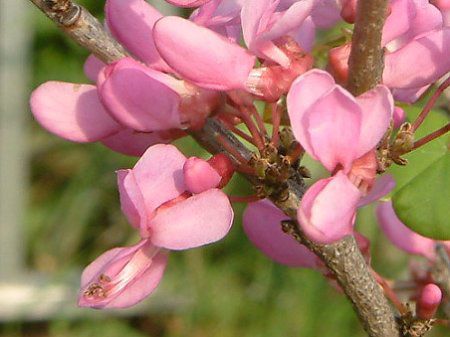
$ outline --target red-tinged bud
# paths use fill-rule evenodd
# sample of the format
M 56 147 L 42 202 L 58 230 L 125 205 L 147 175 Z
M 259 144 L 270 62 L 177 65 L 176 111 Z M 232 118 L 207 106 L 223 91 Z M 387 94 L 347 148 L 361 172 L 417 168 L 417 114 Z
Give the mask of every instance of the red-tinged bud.
M 217 188 L 222 188 L 226 186 L 231 179 L 235 171 L 234 167 L 231 161 L 227 155 L 223 154 L 216 154 L 208 160 L 208 162 L 219 174 L 222 178 Z
M 406 114 L 404 110 L 400 107 L 395 107 L 393 113 L 393 117 L 394 127 L 397 128 L 398 128 L 405 122 L 406 118 Z
M 438 286 L 434 284 L 430 283 L 425 286 L 422 290 L 419 299 L 417 303 L 417 307 L 416 311 L 417 315 L 420 319 L 429 319 L 433 318 L 441 302 L 442 298 L 442 292 Z
M 337 83 L 345 86 L 348 80 L 348 61 L 351 49 L 351 43 L 347 43 L 347 44 L 334 48 L 329 51 L 328 60 L 328 65 L 327 70 L 332 74 L 335 79 Z
M 344 0 L 342 6 L 341 12 L 340 14 L 344 21 L 348 23 L 352 24 L 355 22 L 356 12 L 357 0 Z

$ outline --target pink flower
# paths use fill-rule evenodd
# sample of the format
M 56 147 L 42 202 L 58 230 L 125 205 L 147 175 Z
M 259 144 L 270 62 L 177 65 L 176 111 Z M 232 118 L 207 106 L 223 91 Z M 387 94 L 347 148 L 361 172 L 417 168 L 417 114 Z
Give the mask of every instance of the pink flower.
M 246 209 L 243 216 L 243 227 L 247 236 L 252 243 L 268 257 L 278 263 L 293 267 L 298 267 L 315 269 L 326 274 L 328 272 L 318 257 L 310 251 L 303 245 L 299 243 L 290 236 L 282 231 L 281 222 L 290 219 L 285 214 L 272 203 L 266 199 L 249 204 Z M 369 263 L 370 259 L 369 240 L 357 232 L 355 232 L 355 238 L 359 248 Z
M 389 240 L 398 248 L 410 254 L 420 255 L 425 257 L 431 261 L 435 261 L 435 245 L 438 242 L 414 232 L 402 223 L 395 213 L 391 201 L 387 201 L 385 202 L 380 202 L 377 207 L 376 214 L 381 228 Z M 448 249 L 450 249 L 450 241 L 439 241 Z
M 79 295 L 78 305 L 84 307 L 90 307 L 99 309 L 116 308 L 125 308 L 136 304 L 141 301 L 155 290 L 159 283 L 163 275 L 167 262 L 167 255 L 165 251 L 153 246 L 149 240 L 141 240 L 138 244 L 130 247 L 115 248 L 104 253 L 88 266 L 84 269 L 81 279 L 81 287 Z
M 49 131 L 68 140 L 79 142 L 92 142 L 99 141 L 119 152 L 132 155 L 141 155 L 148 146 L 158 143 L 168 143 L 184 134 L 180 130 L 188 128 L 195 129 L 201 127 L 205 119 L 221 102 L 220 93 L 202 89 L 160 71 L 172 71 L 170 67 L 163 61 L 156 49 L 152 39 L 153 24 L 163 16 L 143 0 L 120 1 L 116 0 L 108 0 L 106 7 L 106 14 L 108 26 L 115 37 L 121 42 L 134 54 L 147 64 L 147 67 L 129 57 L 107 66 L 91 55 L 86 62 L 85 69 L 88 77 L 97 81 L 97 88 L 91 85 L 75 84 L 60 82 L 49 82 L 42 85 L 33 92 L 31 99 L 31 109 L 38 122 Z
M 104 68 L 98 77 L 97 85 L 100 99 L 116 121 L 132 129 L 143 132 L 150 132 L 177 129 L 195 128 L 201 126 L 205 119 L 220 104 L 220 97 L 218 93 L 196 87 L 184 81 L 176 79 L 170 75 L 149 68 L 130 58 L 125 58 Z
M 153 34 L 156 46 L 160 54 L 171 67 L 185 79 L 201 87 L 209 89 L 220 90 L 245 89 L 248 76 L 255 63 L 255 57 L 251 55 L 243 48 L 211 30 L 179 17 L 165 17 L 158 21 L 154 27 Z
M 429 86 L 450 70 L 450 62 L 445 56 L 449 52 L 448 47 L 450 39 L 450 29 L 444 26 L 441 14 L 438 9 L 426 0 L 415 1 L 411 0 L 391 0 L 390 5 L 390 13 L 387 19 L 383 30 L 382 45 L 386 48 L 385 57 L 385 66 L 383 74 L 383 83 L 391 89 L 395 98 L 404 102 L 413 103 L 424 93 Z M 345 45 L 333 49 L 330 53 L 330 66 L 333 74 L 338 74 L 341 83 L 345 83 L 348 70 L 347 62 L 350 51 L 350 47 Z M 418 59 L 417 55 L 422 55 Z
M 393 99 L 388 89 L 384 86 L 379 86 L 356 98 L 334 82 L 330 74 L 320 70 L 311 70 L 298 78 L 292 85 L 287 98 L 288 111 L 294 135 L 309 155 L 320 162 L 334 175 L 330 178 L 320 180 L 310 187 L 303 197 L 298 213 L 298 220 L 306 234 L 312 239 L 321 243 L 333 242 L 353 232 L 353 225 L 357 207 L 360 203 L 361 198 L 371 190 L 375 179 L 377 165 L 374 149 L 388 128 L 393 112 Z
M 62 138 L 76 142 L 94 142 L 99 141 L 116 151 L 130 155 L 141 155 L 148 146 L 157 143 L 167 143 L 178 137 L 181 132 L 169 130 L 161 132 L 141 133 L 127 127 L 116 122 L 102 104 L 99 99 L 96 87 L 92 85 L 51 81 L 43 84 L 33 91 L 30 101 L 31 110 L 35 118 L 44 128 Z
M 222 177 L 207 162 L 197 158 L 186 159 L 173 145 L 155 145 L 148 149 L 132 170 L 118 170 L 118 180 L 122 210 L 132 226 L 138 228 L 143 239 L 137 245 L 125 248 L 117 248 L 105 253 L 87 267 L 83 274 L 79 301 L 79 305 L 97 308 L 121 308 L 130 306 L 142 300 L 156 288 L 162 276 L 166 262 L 166 250 L 182 250 L 197 247 L 220 240 L 229 232 L 233 218 L 233 211 L 227 196 L 218 187 Z

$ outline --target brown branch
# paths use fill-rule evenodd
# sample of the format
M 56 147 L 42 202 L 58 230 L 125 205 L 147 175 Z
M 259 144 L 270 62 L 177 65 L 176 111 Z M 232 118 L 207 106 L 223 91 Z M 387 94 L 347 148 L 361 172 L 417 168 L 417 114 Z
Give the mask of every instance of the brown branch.
M 357 6 L 357 11 L 351 51 L 349 61 L 349 69 L 348 90 L 356 96 L 368 91 L 381 82 L 384 67 L 383 54 L 381 43 L 382 30 L 387 12 L 387 0 L 359 0 Z
M 109 63 L 119 60 L 127 55 L 125 49 L 115 40 L 111 36 L 104 28 L 102 24 L 83 7 L 69 0 L 29 0 L 35 5 L 48 17 L 57 24 L 58 27 L 80 45 L 90 51 L 103 61 Z
M 318 255 L 334 275 L 353 305 L 367 333 L 372 337 L 394 337 L 399 335 L 390 307 L 385 298 L 381 289 L 377 284 L 363 258 L 353 237 L 347 237 L 336 243 L 329 245 L 318 245 L 307 239 L 295 224 L 289 230 L 294 237 Z M 30 0 L 37 6 L 50 18 L 57 23 L 60 28 L 73 39 L 106 62 L 112 62 L 126 55 L 125 50 L 106 33 L 101 25 L 84 9 L 69 0 Z M 203 129 L 192 133 L 197 142 L 212 153 L 227 152 L 218 139 L 227 141 L 242 158 L 251 159 L 252 153 L 218 121 L 213 119 L 208 119 Z M 273 199 L 274 203 L 290 217 L 296 219 L 297 210 L 306 187 L 297 181 L 288 180 L 288 196 L 282 200 Z M 252 184 L 256 184 L 254 176 L 246 175 Z M 236 158 L 233 158 L 236 164 L 240 161 Z M 379 0 L 373 0 L 377 4 Z
M 338 242 L 328 245 L 320 245 L 308 240 L 295 223 L 286 229 L 291 236 L 314 252 L 325 264 L 334 275 L 347 296 L 351 301 L 358 316 L 369 336 L 374 337 L 392 337 L 399 336 L 399 332 L 395 322 L 394 315 L 383 293 L 382 289 L 376 282 L 359 250 L 354 238 L 349 236 Z M 238 150 L 241 156 L 250 159 L 253 154 L 231 134 L 216 120 L 209 118 L 203 129 L 192 134 L 198 142 L 212 153 L 223 152 L 222 146 L 216 140 L 218 134 L 227 138 Z M 288 197 L 281 200 L 275 198 L 271 200 L 292 219 L 297 219 L 297 210 L 306 187 L 290 179 L 288 183 Z M 256 183 L 255 178 L 251 176 L 246 176 L 249 182 Z

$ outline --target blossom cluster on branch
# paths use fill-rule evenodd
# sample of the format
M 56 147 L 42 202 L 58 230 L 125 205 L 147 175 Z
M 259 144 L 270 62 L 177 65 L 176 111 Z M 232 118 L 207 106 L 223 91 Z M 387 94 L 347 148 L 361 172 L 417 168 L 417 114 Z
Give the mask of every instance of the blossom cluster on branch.
M 450 49 L 449 4 L 445 1 L 411 0 L 390 0 L 381 40 L 385 65 L 380 84 L 356 97 L 346 89 L 349 73 L 348 61 L 352 45 L 347 36 L 357 14 L 357 0 L 166 0 L 174 6 L 196 8 L 187 19 L 174 16 L 164 16 L 144 0 L 107 0 L 105 9 L 107 30 L 128 50 L 129 55 L 111 64 L 106 64 L 91 54 L 85 64 L 85 73 L 94 84 L 78 84 L 52 81 L 40 85 L 31 95 L 31 109 L 37 121 L 50 132 L 74 142 L 99 142 L 117 152 L 141 157 L 134 168 L 117 172 L 121 206 L 129 222 L 142 238 L 135 246 L 111 249 L 86 268 L 82 276 L 79 305 L 97 308 L 119 308 L 131 306 L 142 300 L 156 288 L 164 272 L 168 250 L 182 250 L 201 246 L 222 239 L 228 232 L 233 221 L 232 198 L 222 191 L 236 170 L 258 181 L 254 197 L 242 198 L 248 205 L 243 218 L 244 230 L 253 244 L 274 261 L 294 267 L 314 268 L 330 276 L 322 262 L 305 246 L 283 232 L 281 222 L 294 220 L 308 239 L 318 244 L 334 243 L 349 235 L 355 235 L 360 250 L 370 266 L 370 241 L 354 229 L 357 209 L 376 202 L 380 228 L 395 245 L 409 253 L 423 255 L 433 264 L 437 242 L 450 250 L 450 241 L 436 241 L 416 233 L 402 223 L 386 196 L 395 186 L 394 178 L 384 172 L 393 164 L 406 165 L 403 155 L 448 131 L 448 126 L 419 144 L 414 143 L 414 133 L 431 109 L 426 108 L 414 124 L 405 123 L 405 114 L 399 102 L 414 103 L 450 70 Z M 245 158 L 220 134 L 216 140 L 227 150 L 206 160 L 194 157 L 186 158 L 171 142 L 202 129 L 208 117 L 217 120 L 230 132 L 249 144 L 253 157 Z M 288 179 L 302 182 L 311 174 L 300 162 L 305 153 L 322 164 L 331 175 L 311 184 L 304 195 L 295 219 L 290 219 L 269 200 L 286 198 Z M 432 319 L 442 299 L 441 291 L 428 274 L 417 281 L 417 317 L 424 320 Z M 346 34 L 326 45 L 319 44 L 316 35 L 345 22 Z M 400 311 L 404 310 L 395 295 L 386 290 L 387 295 Z M 317 68 L 318 58 L 327 55 L 326 70 Z M 436 99 L 449 84 L 445 83 L 431 99 Z M 380 277 L 381 286 L 387 283 Z

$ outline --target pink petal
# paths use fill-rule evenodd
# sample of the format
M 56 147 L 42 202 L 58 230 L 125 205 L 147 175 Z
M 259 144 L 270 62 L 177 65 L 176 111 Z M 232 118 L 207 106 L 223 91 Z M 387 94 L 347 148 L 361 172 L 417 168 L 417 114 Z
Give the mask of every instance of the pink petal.
M 100 102 L 97 93 L 96 87 L 92 85 L 50 81 L 43 84 L 33 91 L 30 101 L 31 111 L 38 122 L 49 131 L 63 138 L 77 142 L 94 142 L 115 133 L 121 128 L 109 115 Z
M 180 95 L 169 86 L 174 80 L 170 76 L 148 68 L 135 61 L 130 58 L 125 58 L 105 68 L 103 72 L 104 76 L 99 77 L 98 88 L 99 86 L 99 94 L 104 104 L 117 121 L 129 128 L 139 131 L 146 132 L 165 130 L 176 128 L 181 128 L 180 114 L 179 110 L 180 100 Z
M 152 32 L 155 22 L 161 18 L 162 14 L 144 0 L 107 0 L 105 11 L 107 23 L 114 37 L 128 49 L 131 53 L 135 55 L 151 67 L 158 70 L 169 72 L 171 71 L 170 67 L 162 60 L 155 46 L 152 36 Z
M 427 91 L 430 86 L 431 85 L 426 85 L 424 86 L 419 88 L 399 89 L 395 89 L 395 87 L 392 91 L 393 97 L 394 95 L 395 100 L 407 103 L 414 103 Z
M 415 15 L 415 10 L 413 2 L 409 0 L 392 0 L 389 7 L 390 11 L 389 15 L 386 19 L 383 29 L 382 41 L 382 45 L 384 46 L 391 41 L 401 36 L 407 32 L 410 28 L 412 19 Z
M 406 117 L 406 113 L 403 108 L 395 106 L 393 114 L 393 118 L 394 128 L 399 128 L 405 121 Z
M 143 195 L 137 183 L 132 170 L 119 170 L 117 173 L 117 180 L 120 197 L 120 202 L 122 211 L 126 216 L 129 223 L 135 228 L 140 229 L 141 237 L 148 237 L 148 216 Z
M 205 191 L 209 189 L 217 187 L 220 182 L 222 178 L 214 168 L 206 161 L 200 158 L 190 157 L 185 163 L 183 167 L 184 178 L 186 187 L 189 192 L 197 194 Z
M 323 0 L 321 1 L 314 1 L 314 7 L 311 16 L 314 23 L 318 28 L 322 29 L 326 29 L 330 28 L 334 25 L 341 19 L 340 14 L 340 9 L 341 5 L 339 0 Z
M 356 99 L 361 108 L 362 115 L 360 136 L 358 150 L 358 157 L 362 156 L 366 153 L 375 148 L 386 132 L 390 124 L 392 117 L 394 108 L 394 104 L 392 95 L 387 87 L 382 85 L 378 85 L 373 89 L 357 97 Z
M 146 133 L 138 132 L 131 129 L 125 129 L 113 135 L 101 140 L 102 143 L 114 151 L 127 155 L 134 156 L 142 156 L 146 149 L 155 144 L 167 144 L 185 135 L 181 130 L 165 131 Z
M 81 306 L 97 308 L 125 308 L 136 304 L 152 293 L 159 283 L 163 275 L 167 260 L 166 254 L 160 252 L 147 241 L 143 240 L 135 246 L 116 248 L 106 252 L 89 265 L 83 272 L 79 297 L 78 305 Z M 94 287 L 102 289 L 104 296 L 88 296 L 85 292 Z
M 385 174 L 377 179 L 376 179 L 375 183 L 368 194 L 360 199 L 358 203 L 358 207 L 363 207 L 382 198 L 392 191 L 395 187 L 396 183 L 393 177 L 389 174 Z
M 187 190 L 184 184 L 183 171 L 183 167 L 186 160 L 185 156 L 173 145 L 167 145 L 160 144 L 152 146 L 148 149 L 136 164 L 132 170 L 137 184 L 141 192 L 143 197 L 147 215 L 150 217 L 154 210 L 166 202 L 176 198 Z
M 188 7 L 186 8 L 193 7 L 197 7 L 202 5 L 210 1 L 211 0 L 165 0 L 169 3 L 176 6 L 181 7 Z
M 92 55 L 89 55 L 84 64 L 84 72 L 88 78 L 89 79 L 93 82 L 96 82 L 97 80 L 98 75 L 102 69 L 106 66 L 106 64 L 97 58 L 95 55 L 91 54 Z
M 407 227 L 398 219 L 392 206 L 392 201 L 387 202 L 380 202 L 377 208 L 376 212 L 379 224 L 384 233 L 394 245 L 410 254 L 422 255 L 431 260 L 434 260 L 435 254 L 434 247 L 435 249 L 435 242 L 431 239 L 422 236 L 414 232 Z
M 151 240 L 154 245 L 165 248 L 175 250 L 182 250 L 202 246 L 222 239 L 230 230 L 233 219 L 233 211 L 227 196 L 221 190 L 215 189 L 211 189 L 193 196 L 161 211 L 151 220 Z
M 450 58 L 446 57 L 450 52 L 450 28 L 445 28 L 430 33 L 409 43 L 402 48 L 395 52 L 386 54 L 385 59 L 385 69 L 383 75 L 383 83 L 391 88 L 418 88 L 430 84 L 434 82 L 450 70 Z
M 254 245 L 266 255 L 273 260 L 279 263 L 294 267 L 298 267 L 313 268 L 317 266 L 318 258 L 303 245 L 300 244 L 281 230 L 281 221 L 289 219 L 286 215 L 277 208 L 269 201 L 266 199 L 248 205 L 243 216 L 243 228 L 247 236 Z
M 244 49 L 220 35 L 187 20 L 177 17 L 165 17 L 158 21 L 154 28 L 154 37 L 156 46 L 166 62 L 184 78 L 204 88 L 221 90 L 244 89 L 248 77 L 256 59 Z
M 304 21 L 302 25 L 296 30 L 290 33 L 290 34 L 303 50 L 307 52 L 311 52 L 315 41 L 316 35 L 316 27 L 311 17 L 307 17 Z
M 299 141 L 308 153 L 312 155 L 313 151 L 309 141 L 307 126 L 304 120 L 310 106 L 321 97 L 334 88 L 335 84 L 333 77 L 328 73 L 324 71 L 316 69 L 312 69 L 299 77 L 293 82 L 287 96 L 287 105 L 289 117 L 291 122 L 292 130 L 297 141 Z
M 353 97 L 340 86 L 335 86 L 331 91 L 321 97 L 309 107 L 303 118 L 303 122 L 307 132 L 308 141 L 313 152 L 311 155 L 316 158 L 331 172 L 340 164 L 346 173 L 350 171 L 353 162 L 358 156 L 361 121 L 362 113 L 360 108 Z
M 357 204 L 361 196 L 359 191 L 340 170 L 336 175 L 330 178 L 320 180 L 310 187 L 303 197 L 298 213 L 298 220 L 302 229 L 310 239 L 319 243 L 328 244 L 339 240 L 347 235 L 352 234 Z
M 263 33 L 260 37 L 261 39 L 274 41 L 275 40 L 286 35 L 291 32 L 299 28 L 310 14 L 313 9 L 313 1 L 309 0 L 305 0 L 303 1 L 299 1 L 295 3 L 277 19 L 270 29 Z

